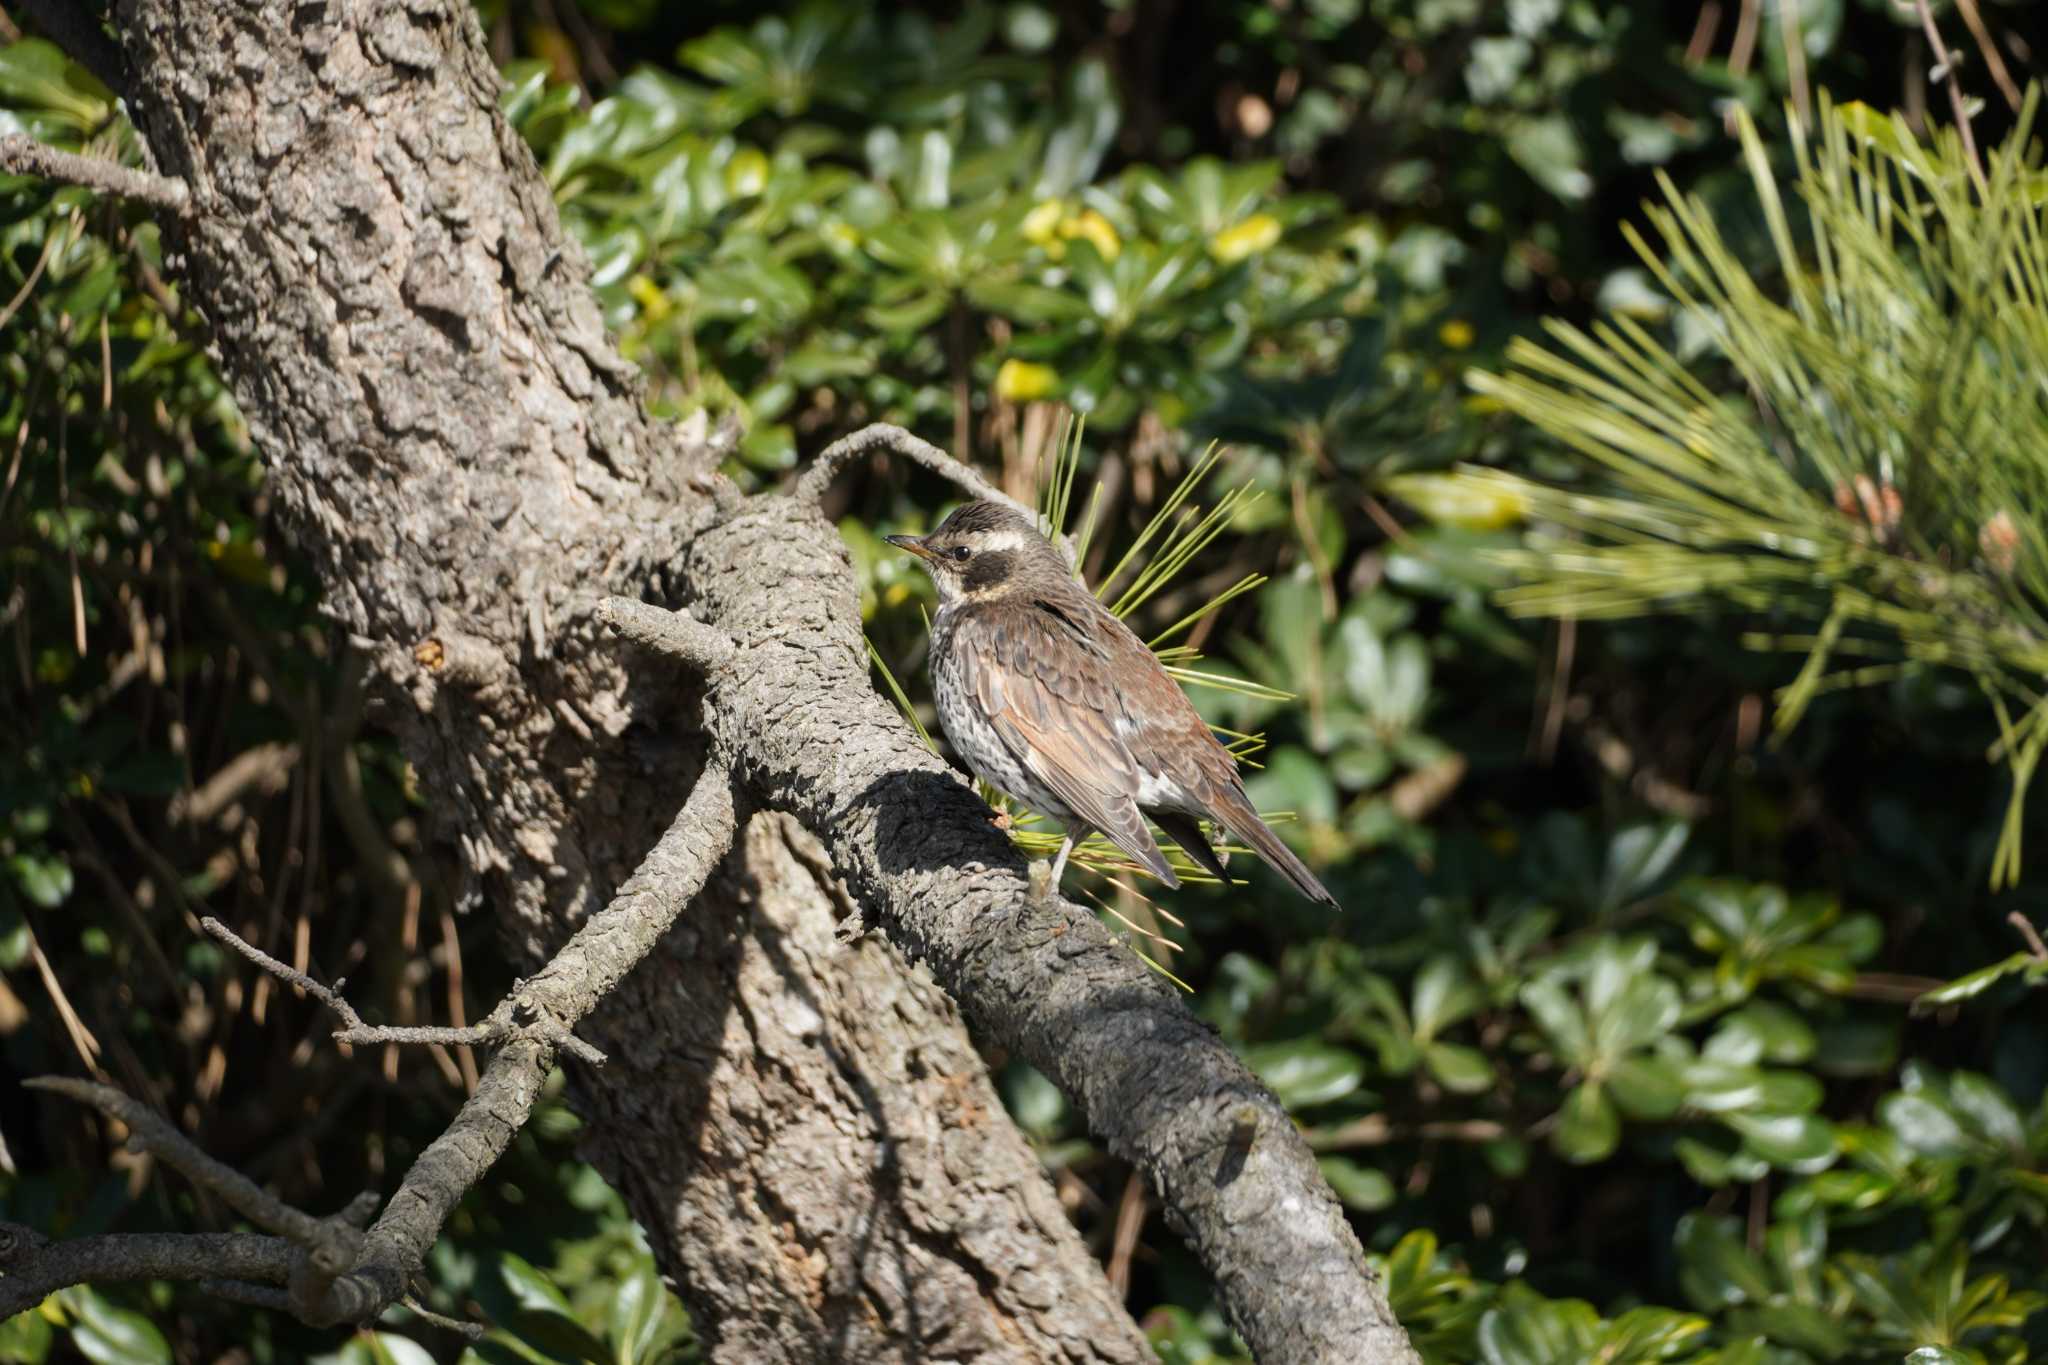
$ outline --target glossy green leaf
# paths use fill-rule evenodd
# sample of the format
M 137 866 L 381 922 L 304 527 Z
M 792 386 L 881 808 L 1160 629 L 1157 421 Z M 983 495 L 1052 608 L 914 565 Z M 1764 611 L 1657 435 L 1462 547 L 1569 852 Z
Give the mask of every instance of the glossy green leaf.
M 1688 1099 L 1686 1076 L 1679 1066 L 1662 1058 L 1647 1056 L 1630 1056 L 1615 1063 L 1605 1072 L 1605 1079 L 1615 1101 L 1624 1114 L 1637 1121 L 1658 1121 L 1671 1118 Z
M 2032 984 L 2048 977 L 2048 966 L 2030 952 L 2023 950 L 1989 966 L 1974 971 L 1916 997 L 1912 1007 L 1916 1013 L 1943 1006 L 1958 1004 L 1973 999 L 2010 978 L 2019 977 Z
M 69 898 L 76 884 L 69 863 L 57 855 L 35 855 L 18 852 L 8 860 L 8 867 L 16 885 L 32 903 L 46 909 L 56 908 Z
M 1396 1191 L 1392 1182 L 1384 1173 L 1340 1156 L 1323 1156 L 1318 1158 L 1318 1165 L 1324 1177 L 1346 1206 L 1364 1212 L 1376 1211 L 1390 1206 L 1396 1198 Z
M 1416 975 L 1413 997 L 1413 1030 L 1419 1041 L 1429 1041 L 1444 1029 L 1476 1012 L 1485 1001 L 1478 984 L 1455 958 L 1440 955 L 1429 960 Z
M 1242 1059 L 1275 1093 L 1289 1110 L 1304 1108 L 1342 1098 L 1357 1089 L 1365 1077 L 1365 1063 L 1355 1052 L 1313 1039 L 1301 1039 L 1296 1041 L 1266 1044 L 1247 1049 Z
M 1437 1042 L 1425 1045 L 1421 1052 L 1422 1061 L 1433 1078 L 1448 1090 L 1462 1094 L 1478 1093 L 1491 1087 L 1495 1080 L 1494 1068 L 1486 1056 L 1478 1050 L 1464 1045 Z
M 1823 1118 L 1810 1114 L 1774 1114 L 1738 1113 L 1723 1116 L 1723 1121 L 1741 1135 L 1747 1147 L 1774 1166 L 1801 1171 L 1817 1170 L 1834 1160 L 1836 1148 L 1833 1129 Z
M 1615 1105 L 1599 1084 L 1588 1082 L 1577 1087 L 1567 1096 L 1559 1112 L 1551 1136 L 1551 1147 L 1563 1158 L 1576 1164 L 1585 1164 L 1603 1160 L 1612 1155 L 1619 1142 L 1621 1120 Z
M 63 1302 L 74 1318 L 70 1334 L 72 1345 L 95 1365 L 169 1365 L 173 1358 L 168 1341 L 146 1316 L 118 1305 L 88 1285 L 64 1291 Z

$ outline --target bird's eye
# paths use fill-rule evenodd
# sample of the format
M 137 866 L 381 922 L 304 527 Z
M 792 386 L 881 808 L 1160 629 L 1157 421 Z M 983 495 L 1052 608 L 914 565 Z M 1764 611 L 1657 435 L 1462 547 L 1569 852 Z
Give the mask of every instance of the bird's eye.
M 957 546 L 950 551 L 952 559 L 958 562 L 963 562 L 971 557 L 971 550 L 965 546 Z

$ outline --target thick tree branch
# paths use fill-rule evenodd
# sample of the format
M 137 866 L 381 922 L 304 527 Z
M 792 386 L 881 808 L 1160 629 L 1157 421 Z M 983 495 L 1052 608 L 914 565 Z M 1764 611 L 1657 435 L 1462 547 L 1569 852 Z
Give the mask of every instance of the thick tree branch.
M 731 755 L 737 774 L 769 805 L 793 813 L 819 835 L 857 902 L 905 951 L 922 960 L 983 1030 L 1054 1079 L 1113 1151 L 1143 1168 L 1175 1226 L 1211 1271 L 1233 1324 L 1267 1365 L 1380 1365 L 1417 1359 L 1313 1154 L 1278 1101 L 1183 1004 L 1088 913 L 1067 903 L 1034 904 L 1021 860 L 962 778 L 929 753 L 870 684 L 849 560 L 837 534 L 804 497 L 757 499 L 743 515 L 697 538 L 687 549 L 688 581 L 704 585 L 694 614 L 732 636 L 738 656 L 710 679 L 706 706 L 716 751 Z
M 129 86 L 129 75 L 126 61 L 118 47 L 77 0 L 9 0 L 12 9 L 29 17 L 33 24 L 118 97 L 127 97 Z
M 36 176 L 109 193 L 181 216 L 188 210 L 191 198 L 185 183 L 108 161 L 61 151 L 20 133 L 0 137 L 0 171 Z
M 49 1243 L 23 1225 L 0 1222 L 0 1310 L 0 1321 L 34 1307 L 50 1294 L 72 1285 L 149 1279 L 190 1280 L 229 1276 L 244 1282 L 283 1278 L 294 1247 L 284 1239 L 258 1234 L 109 1234 Z
M 277 1237 L 166 1234 L 50 1243 L 11 1223 L 0 1229 L 0 1318 L 32 1306 L 53 1289 L 88 1280 L 136 1278 L 233 1281 L 229 1296 L 250 1303 L 287 1303 L 296 1317 L 315 1327 L 367 1321 L 402 1299 L 456 1202 L 484 1175 L 528 1119 L 559 1045 L 575 1043 L 570 1030 L 641 961 L 699 891 L 731 845 L 734 823 L 731 775 L 715 763 L 706 768 L 685 806 L 611 904 L 590 919 L 538 975 L 519 984 L 479 1030 L 372 1030 L 339 995 L 240 940 L 211 919 L 205 927 L 261 966 L 308 991 L 341 1016 L 360 1041 L 384 1041 L 384 1034 L 476 1033 L 464 1041 L 503 1043 L 467 1104 L 412 1166 L 376 1224 L 362 1230 L 379 1201 L 367 1192 L 334 1217 L 318 1218 L 291 1207 L 204 1152 L 151 1109 L 109 1086 L 70 1078 L 41 1077 L 24 1083 L 90 1105 L 125 1125 L 133 1142 Z

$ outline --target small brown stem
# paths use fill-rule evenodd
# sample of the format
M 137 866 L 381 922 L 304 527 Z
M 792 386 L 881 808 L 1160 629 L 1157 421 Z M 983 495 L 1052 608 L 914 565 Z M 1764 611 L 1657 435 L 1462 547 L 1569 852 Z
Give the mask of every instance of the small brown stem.
M 190 209 L 190 192 L 183 182 L 111 162 L 60 151 L 19 133 L 0 137 L 0 170 L 68 183 L 129 199 L 183 217 Z
M 2008 914 L 2008 922 L 2012 924 L 2023 938 L 2032 956 L 2041 961 L 2048 962 L 2048 943 L 2044 943 L 2042 935 L 2025 914 L 2016 910 Z

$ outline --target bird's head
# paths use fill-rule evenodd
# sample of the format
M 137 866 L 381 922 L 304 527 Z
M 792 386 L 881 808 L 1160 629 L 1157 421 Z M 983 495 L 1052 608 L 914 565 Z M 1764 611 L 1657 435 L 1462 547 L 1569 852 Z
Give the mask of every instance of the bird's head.
M 890 535 L 887 542 L 916 555 L 937 586 L 942 607 L 957 601 L 987 599 L 1002 596 L 1051 574 L 1056 582 L 1069 576 L 1056 551 L 1029 519 L 1014 509 L 989 501 L 973 501 L 960 506 L 927 536 Z

